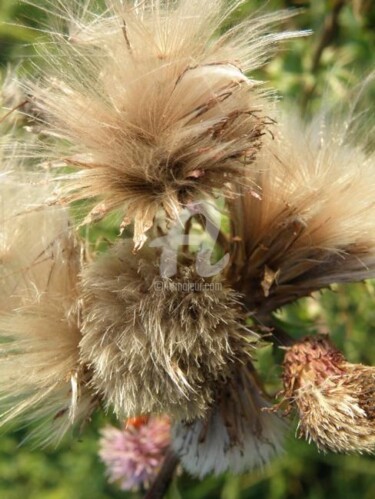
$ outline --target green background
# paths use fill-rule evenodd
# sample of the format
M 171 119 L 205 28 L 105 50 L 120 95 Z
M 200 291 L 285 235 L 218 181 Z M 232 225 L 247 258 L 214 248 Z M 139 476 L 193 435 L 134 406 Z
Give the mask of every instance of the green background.
M 330 101 L 345 101 L 349 94 L 348 88 L 360 83 L 374 66 L 375 50 L 375 4 L 374 0 L 332 1 L 315 0 L 310 2 L 269 0 L 265 9 L 270 11 L 286 7 L 302 7 L 300 14 L 285 24 L 290 29 L 312 29 L 313 33 L 310 37 L 285 43 L 272 61 L 255 76 L 269 82 L 275 87 L 287 105 L 300 110 L 307 116 L 319 107 L 323 92 L 330 92 Z M 318 453 L 315 447 L 294 438 L 295 427 L 292 426 L 284 454 L 265 469 L 240 476 L 227 476 L 212 478 L 199 482 L 184 475 L 178 476 L 168 495 L 174 499 L 301 498 L 320 499 L 329 497 L 372 499 L 375 495 L 375 460 L 370 456 L 348 456 Z M 114 485 L 106 484 L 104 468 L 97 456 L 99 429 L 105 422 L 104 416 L 97 417 L 79 440 L 67 441 L 58 449 L 34 449 L 30 444 L 21 442 L 27 434 L 22 428 L 8 428 L 0 438 L 0 499 L 92 499 L 140 497 L 140 495 L 122 492 Z M 375 286 L 371 283 L 338 287 L 285 309 L 280 316 L 288 325 L 289 332 L 297 337 L 316 331 L 331 331 L 334 339 L 352 362 L 374 363 L 375 355 Z M 42 27 L 46 17 L 38 9 L 13 0 L 0 0 L 0 63 L 3 74 L 10 62 L 17 65 L 28 64 L 34 53 L 31 44 L 41 36 L 35 28 Z M 270 348 L 259 354 L 258 364 L 269 387 L 277 388 L 278 367 L 272 363 Z M 323 38 L 324 27 L 335 9 L 340 10 L 337 26 L 317 62 L 313 62 Z M 252 0 L 245 3 L 234 16 L 233 23 L 266 2 Z M 369 97 L 372 106 L 375 98 L 370 92 Z

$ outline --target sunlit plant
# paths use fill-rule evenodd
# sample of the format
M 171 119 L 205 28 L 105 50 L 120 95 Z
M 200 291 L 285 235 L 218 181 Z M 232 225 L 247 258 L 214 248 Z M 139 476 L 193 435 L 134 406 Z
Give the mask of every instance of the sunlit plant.
M 286 332 L 277 314 L 287 305 L 337 283 L 358 282 L 375 276 L 375 164 L 370 127 L 358 103 L 372 81 L 371 75 L 354 93 L 350 104 L 337 111 L 322 109 L 309 122 L 283 108 L 270 86 L 257 79 L 256 71 L 273 57 L 279 43 L 306 36 L 308 32 L 282 29 L 294 12 L 256 13 L 237 24 L 230 21 L 241 3 L 221 0 L 135 1 L 110 0 L 102 10 L 92 2 L 69 1 L 46 7 L 51 20 L 48 43 L 35 44 L 42 56 L 31 76 L 19 78 L 11 71 L 3 84 L 0 193 L 1 203 L 0 262 L 0 386 L 1 422 L 32 423 L 31 435 L 40 445 L 57 444 L 72 430 L 82 434 L 96 411 L 115 415 L 120 426 L 103 428 L 99 456 L 107 464 L 110 481 L 118 481 L 122 489 L 148 489 L 147 497 L 162 497 L 176 469 L 180 468 L 201 479 L 210 474 L 241 473 L 263 466 L 282 451 L 290 414 L 298 419 L 298 435 L 326 450 L 337 452 L 375 452 L 375 369 L 347 361 L 326 334 L 295 339 Z M 281 392 L 270 391 L 262 380 L 255 359 L 264 346 L 271 343 L 285 351 Z M 116 233 L 101 252 L 95 250 L 104 223 L 114 225 Z

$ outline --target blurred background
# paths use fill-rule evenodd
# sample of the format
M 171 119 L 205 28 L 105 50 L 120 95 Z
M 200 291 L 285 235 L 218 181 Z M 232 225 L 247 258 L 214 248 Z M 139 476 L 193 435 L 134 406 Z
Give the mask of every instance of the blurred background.
M 374 67 L 375 53 L 375 2 L 371 0 L 315 0 L 309 1 L 251 0 L 243 3 L 228 24 L 235 22 L 261 6 L 268 11 L 284 8 L 299 8 L 299 14 L 284 24 L 287 29 L 312 29 L 313 35 L 284 43 L 272 61 L 255 75 L 275 88 L 286 105 L 300 111 L 307 117 L 317 110 L 322 103 L 322 95 L 328 95 L 328 104 L 350 100 L 350 89 L 361 83 Z M 348 456 L 318 453 L 315 447 L 294 438 L 295 424 L 291 429 L 284 454 L 265 469 L 240 476 L 223 476 L 198 482 L 181 473 L 172 485 L 169 495 L 169 499 L 269 499 L 298 498 L 321 499 L 330 497 L 371 499 L 375 497 L 375 459 L 370 456 Z M 97 416 L 92 425 L 79 437 L 65 442 L 59 449 L 35 449 L 24 440 L 27 434 L 23 428 L 8 428 L 0 435 L 0 499 L 74 499 L 139 498 L 142 494 L 121 492 L 117 486 L 106 482 L 104 467 L 97 456 L 99 431 L 107 421 L 104 416 Z M 285 309 L 280 315 L 290 333 L 296 337 L 309 333 L 330 331 L 336 344 L 343 350 L 350 361 L 375 364 L 375 283 L 368 282 L 333 289 L 304 300 Z M 42 9 L 14 0 L 0 0 L 0 76 L 5 74 L 10 63 L 32 72 L 31 62 L 35 54 L 32 43 L 43 37 L 46 15 Z M 270 346 L 259 353 L 258 366 L 269 389 L 277 392 L 279 369 Z M 375 104 L 375 93 L 369 88 L 367 106 Z M 35 5 L 43 6 L 43 0 L 35 0 Z

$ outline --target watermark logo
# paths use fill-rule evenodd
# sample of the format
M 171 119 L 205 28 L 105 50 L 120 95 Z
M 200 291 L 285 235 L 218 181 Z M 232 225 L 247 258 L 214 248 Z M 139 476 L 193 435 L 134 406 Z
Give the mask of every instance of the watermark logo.
M 218 262 L 212 265 L 211 260 L 214 252 L 215 244 L 220 234 L 221 218 L 220 203 L 216 206 L 207 202 L 199 202 L 190 204 L 181 212 L 178 220 L 170 229 L 167 235 L 155 239 L 150 243 L 150 247 L 157 247 L 162 248 L 160 264 L 160 273 L 162 277 L 172 277 L 177 274 L 178 252 L 179 247 L 184 246 L 195 246 L 199 247 L 199 251 L 197 252 L 195 265 L 197 274 L 202 277 L 211 277 L 222 272 L 227 265 L 230 257 L 228 253 L 223 256 Z M 186 234 L 185 229 L 186 223 L 193 217 L 198 215 L 205 220 L 205 228 L 201 234 Z
M 218 282 L 196 282 L 192 281 L 186 282 L 174 282 L 170 280 L 164 279 L 166 280 L 158 280 L 153 283 L 153 288 L 157 291 L 177 293 L 191 293 L 214 292 L 218 292 L 222 291 L 223 287 L 222 283 Z

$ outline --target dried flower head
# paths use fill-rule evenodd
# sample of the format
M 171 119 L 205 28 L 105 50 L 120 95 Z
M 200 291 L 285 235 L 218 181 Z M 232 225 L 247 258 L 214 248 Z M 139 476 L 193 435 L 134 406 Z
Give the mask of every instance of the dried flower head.
M 336 283 L 354 282 L 375 276 L 375 155 L 364 152 L 362 137 L 356 137 L 356 146 L 352 145 L 350 118 L 339 122 L 322 115 L 309 125 L 303 125 L 298 119 L 281 123 L 274 139 L 265 145 L 257 161 L 257 165 L 261 171 L 254 180 L 261 188 L 260 195 L 244 188 L 242 197 L 231 201 L 231 216 L 233 227 L 232 266 L 228 268 L 228 275 L 234 276 L 235 288 L 247 296 L 249 309 L 265 314 L 312 292 Z
M 174 417 L 189 419 L 203 415 L 212 399 L 212 383 L 228 374 L 230 367 L 238 352 L 248 351 L 257 337 L 244 326 L 245 319 L 238 301 L 238 296 L 217 276 L 205 279 L 197 275 L 194 267 L 188 262 L 178 268 L 177 275 L 170 279 L 160 277 L 159 260 L 157 252 L 146 247 L 134 256 L 131 241 L 118 243 L 105 255 L 92 264 L 88 265 L 83 274 L 84 308 L 83 337 L 81 343 L 81 355 L 83 362 L 89 364 L 93 372 L 93 384 L 119 417 L 131 417 L 139 414 L 166 413 Z
M 35 422 L 39 424 L 33 435 L 43 442 L 59 441 L 73 424 L 84 421 L 92 411 L 94 401 L 85 385 L 87 374 L 79 362 L 79 347 L 80 335 L 77 305 L 77 278 L 80 266 L 80 252 L 78 243 L 73 236 L 66 210 L 57 207 L 41 208 L 38 204 L 46 190 L 43 184 L 23 184 L 21 176 L 3 174 L 0 185 L 1 211 L 0 250 L 1 259 L 0 274 L 1 299 L 0 304 L 0 408 L 1 424 L 16 420 L 23 423 Z
M 169 419 L 165 417 L 154 417 L 148 418 L 140 417 L 127 422 L 122 430 L 109 426 L 105 427 L 102 431 L 99 454 L 106 466 L 110 481 L 119 483 L 122 490 L 135 490 L 149 486 L 157 474 L 164 460 L 166 452 L 170 442 L 170 426 Z
M 188 423 L 180 422 L 174 426 L 172 434 L 172 446 L 179 457 L 184 468 L 193 475 L 202 478 L 208 474 L 218 474 L 228 471 L 239 473 L 267 464 L 272 457 L 281 452 L 284 437 L 285 423 L 277 415 L 263 410 L 270 405 L 255 375 L 254 368 L 249 364 L 236 365 L 233 369 L 232 377 L 223 384 L 218 385 L 215 396 L 215 403 L 204 418 Z
M 244 73 L 254 70 L 264 62 L 276 41 L 293 36 L 289 33 L 269 34 L 270 26 L 290 16 L 288 11 L 251 19 L 217 37 L 220 27 L 240 1 L 229 7 L 225 0 L 188 0 L 157 2 L 135 2 L 133 6 L 119 0 L 108 2 L 108 11 L 96 17 L 85 8 L 83 18 L 75 18 L 73 11 L 62 12 L 73 31 L 67 38 L 57 32 L 55 48 L 43 57 L 51 62 L 45 73 L 45 79 L 30 89 L 35 101 L 46 121 L 45 132 L 61 140 L 63 151 L 56 143 L 52 158 L 79 171 L 67 176 L 68 183 L 59 198 L 68 201 L 98 197 L 100 201 L 84 222 L 95 221 L 113 209 L 127 210 L 121 226 L 135 220 L 134 241 L 139 248 L 147 238 L 144 234 L 151 226 L 157 210 L 162 207 L 170 218 L 175 218 L 181 205 L 194 197 L 209 194 L 218 188 L 228 190 L 229 184 L 243 179 L 246 164 L 251 163 L 260 147 L 265 128 L 270 123 L 264 92 L 258 90 L 259 83 L 246 77 Z M 66 140 L 72 145 L 67 151 Z
M 337 452 L 375 452 L 375 368 L 361 365 L 352 364 L 346 361 L 344 357 L 332 344 L 327 337 L 308 337 L 296 344 L 287 351 L 284 362 L 284 371 L 283 375 L 284 389 L 283 396 L 290 406 L 297 409 L 299 418 L 299 435 L 313 442 L 321 449 Z

